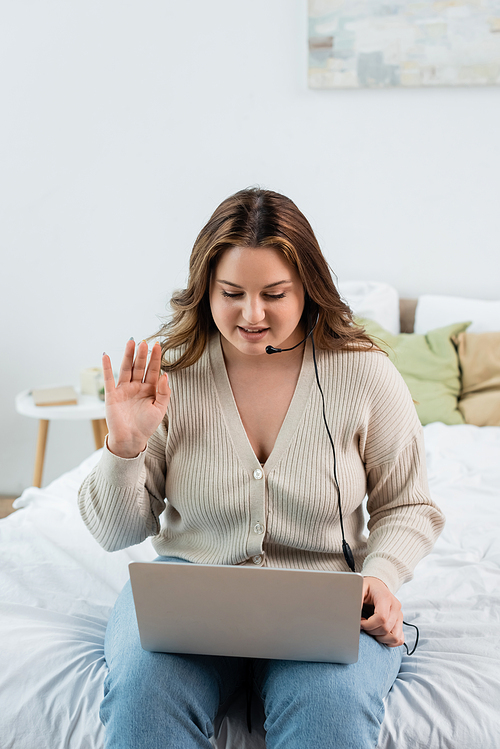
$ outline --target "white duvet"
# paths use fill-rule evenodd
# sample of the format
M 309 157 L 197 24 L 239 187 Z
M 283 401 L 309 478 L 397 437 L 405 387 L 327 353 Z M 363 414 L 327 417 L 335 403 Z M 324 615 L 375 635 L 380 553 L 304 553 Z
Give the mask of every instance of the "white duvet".
M 399 591 L 406 619 L 420 626 L 420 644 L 414 656 L 404 658 L 401 672 L 389 696 L 378 749 L 500 749 L 500 428 L 431 424 L 425 428 L 429 481 L 433 499 L 442 507 L 448 522 L 432 553 L 418 565 L 414 579 Z M 93 539 L 81 521 L 76 504 L 77 490 L 82 480 L 99 458 L 99 452 L 43 490 L 30 488 L 16 502 L 19 511 L 0 522 L 0 749 L 103 749 L 103 730 L 98 717 L 106 668 L 103 656 L 103 639 L 108 616 L 117 595 L 128 578 L 128 563 L 133 560 L 149 560 L 156 556 L 149 540 L 128 550 L 107 554 Z M 238 728 L 237 721 L 228 731 L 234 736 Z M 413 630 L 407 630 L 408 642 L 413 642 Z M 242 749 L 241 739 L 234 749 Z

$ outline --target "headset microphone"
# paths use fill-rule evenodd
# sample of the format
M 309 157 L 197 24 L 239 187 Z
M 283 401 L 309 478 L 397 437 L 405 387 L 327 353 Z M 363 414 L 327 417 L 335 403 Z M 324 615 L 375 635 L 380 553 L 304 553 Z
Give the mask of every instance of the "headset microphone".
M 299 346 L 306 341 L 313 332 L 318 322 L 319 313 L 313 326 L 307 335 L 299 343 L 292 347 L 284 349 L 278 348 L 268 345 L 265 350 L 266 354 L 271 354 L 285 352 L 293 350 Z
M 293 347 L 284 349 L 278 348 L 268 345 L 265 350 L 266 354 L 271 354 L 285 352 L 290 351 L 298 347 L 299 346 L 309 337 L 310 333 L 308 335 L 297 344 Z

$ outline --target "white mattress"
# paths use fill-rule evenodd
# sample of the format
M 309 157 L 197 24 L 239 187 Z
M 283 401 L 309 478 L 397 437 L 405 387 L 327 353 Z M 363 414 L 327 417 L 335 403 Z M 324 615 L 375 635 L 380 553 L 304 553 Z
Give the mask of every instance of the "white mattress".
M 414 656 L 404 658 L 402 670 L 389 696 L 378 749 L 499 749 L 500 743 L 500 428 L 432 424 L 425 427 L 429 479 L 432 495 L 446 513 L 447 525 L 433 552 L 419 564 L 414 579 L 400 590 L 406 620 L 418 624 L 422 638 Z M 128 577 L 128 561 L 153 559 L 156 555 L 149 541 L 125 551 L 107 553 L 99 547 L 82 523 L 76 505 L 76 493 L 83 478 L 100 457 L 97 451 L 79 466 L 42 490 L 29 488 L 15 504 L 22 509 L 0 522 L 0 748 L 10 749 L 103 749 L 103 730 L 98 717 L 106 668 L 103 656 L 103 639 L 108 615 L 119 592 Z M 222 730 L 223 735 L 241 736 L 237 720 Z M 243 739 L 239 738 L 236 747 L 243 749 Z M 413 630 L 408 630 L 408 640 L 412 642 Z

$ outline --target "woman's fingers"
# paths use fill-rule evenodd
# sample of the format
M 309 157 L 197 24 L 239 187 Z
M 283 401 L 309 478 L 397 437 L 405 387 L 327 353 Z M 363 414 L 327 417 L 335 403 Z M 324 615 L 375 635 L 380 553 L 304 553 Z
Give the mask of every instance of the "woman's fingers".
M 156 400 L 162 407 L 166 412 L 170 398 L 171 392 L 168 381 L 168 377 L 166 373 L 165 373 L 160 376 L 157 386 Z
M 372 618 L 375 619 L 375 615 L 369 619 L 362 622 L 362 627 L 366 632 L 374 637 L 380 642 L 392 646 L 402 645 L 404 641 L 402 622 L 403 617 L 401 611 L 397 615 L 389 620 L 385 621 L 383 625 L 378 624 L 377 621 L 371 622 Z
M 103 376 L 104 382 L 105 394 L 109 394 L 115 388 L 115 384 L 114 379 L 110 358 L 107 354 L 103 353 L 102 362 Z
M 366 630 L 375 636 L 379 636 L 387 634 L 391 632 L 397 624 L 398 620 L 398 613 L 395 609 L 390 609 L 383 613 L 379 611 L 375 611 L 368 619 L 364 620 L 366 623 Z
M 144 381 L 152 385 L 157 385 L 160 373 L 162 353 L 160 343 L 156 342 L 153 346 L 149 363 Z
M 132 374 L 131 379 L 134 381 L 142 382 L 144 377 L 148 354 L 148 345 L 146 341 L 142 341 L 138 344 L 135 360 L 132 367 Z
M 170 396 L 170 389 L 166 375 L 160 376 L 162 355 L 161 346 L 157 341 L 152 349 L 149 364 L 147 364 L 148 356 L 148 346 L 146 341 L 141 341 L 136 350 L 134 341 L 130 339 L 126 345 L 118 379 L 117 386 L 121 391 L 125 385 L 134 383 L 133 391 L 138 398 L 145 397 L 157 401 L 166 412 Z M 109 359 L 106 355 L 106 362 L 103 356 L 103 369 L 110 388 L 115 387 Z M 141 384 L 149 386 L 142 389 Z
M 366 632 L 372 636 L 378 641 L 391 647 L 395 647 L 404 644 L 404 638 L 402 624 L 402 615 L 400 620 L 396 621 L 391 630 L 387 630 L 386 628 L 378 627 L 374 628 L 370 626 L 370 620 L 365 620 L 361 622 L 361 628 Z
M 134 339 L 130 339 L 126 344 L 124 356 L 121 365 L 118 380 L 118 384 L 128 383 L 132 381 L 137 382 L 143 382 L 148 356 L 148 345 L 146 341 L 141 341 L 136 349 Z M 159 361 L 161 358 L 161 350 L 160 352 Z
M 396 624 L 390 633 L 393 637 L 397 645 L 401 645 L 404 643 L 403 622 L 403 617 L 402 613 L 401 613 Z
M 402 623 L 402 616 L 401 621 L 396 623 L 391 631 L 386 634 L 379 636 L 376 638 L 378 641 L 391 647 L 401 646 L 404 642 L 404 639 Z
M 122 360 L 118 380 L 118 385 L 131 381 L 135 348 L 135 343 L 132 338 L 126 344 L 124 356 Z

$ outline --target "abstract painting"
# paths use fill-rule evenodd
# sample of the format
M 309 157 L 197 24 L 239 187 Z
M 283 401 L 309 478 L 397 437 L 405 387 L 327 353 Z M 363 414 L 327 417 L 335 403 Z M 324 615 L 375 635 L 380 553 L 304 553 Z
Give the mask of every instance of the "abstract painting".
M 309 87 L 314 88 L 357 88 L 500 85 L 500 0 L 443 0 L 415 2 L 408 0 L 371 0 L 367 2 L 352 0 L 309 0 Z

